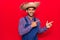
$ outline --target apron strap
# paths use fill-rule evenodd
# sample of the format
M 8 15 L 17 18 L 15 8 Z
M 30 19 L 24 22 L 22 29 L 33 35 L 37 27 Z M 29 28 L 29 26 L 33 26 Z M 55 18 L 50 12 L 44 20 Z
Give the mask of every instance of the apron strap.
M 28 21 L 26 17 L 24 17 L 25 20 L 28 25 Z
M 28 21 L 26 17 L 24 17 L 24 18 L 26 22 L 27 24 L 28 22 Z M 36 21 L 36 18 L 34 18 L 34 21 Z

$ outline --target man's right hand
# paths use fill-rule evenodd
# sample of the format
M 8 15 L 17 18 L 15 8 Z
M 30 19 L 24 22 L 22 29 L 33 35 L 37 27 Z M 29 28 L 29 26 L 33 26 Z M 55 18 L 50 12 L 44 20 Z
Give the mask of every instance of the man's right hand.
M 35 21 L 31 23 L 31 27 L 33 28 L 37 26 L 37 22 L 39 22 L 39 20 L 37 21 Z

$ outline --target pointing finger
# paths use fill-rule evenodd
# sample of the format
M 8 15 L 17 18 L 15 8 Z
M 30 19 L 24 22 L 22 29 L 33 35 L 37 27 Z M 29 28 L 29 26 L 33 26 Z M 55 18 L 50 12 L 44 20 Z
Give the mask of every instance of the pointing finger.
M 48 23 L 53 23 L 55 21 L 52 21 Z
M 41 20 L 38 20 L 34 22 L 39 22 Z

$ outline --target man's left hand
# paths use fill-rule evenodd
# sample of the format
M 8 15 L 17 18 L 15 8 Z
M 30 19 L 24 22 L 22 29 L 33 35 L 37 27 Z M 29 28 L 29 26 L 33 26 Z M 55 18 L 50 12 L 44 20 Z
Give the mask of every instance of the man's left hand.
M 49 28 L 52 26 L 53 21 L 49 22 L 47 20 L 46 25 L 46 27 Z

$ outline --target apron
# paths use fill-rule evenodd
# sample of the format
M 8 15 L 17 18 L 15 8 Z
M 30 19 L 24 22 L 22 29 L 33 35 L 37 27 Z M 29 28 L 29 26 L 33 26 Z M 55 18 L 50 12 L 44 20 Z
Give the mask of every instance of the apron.
M 29 32 L 22 36 L 22 40 L 37 40 L 37 36 L 38 30 L 38 24 L 36 27 L 31 29 Z M 29 25 L 28 21 L 26 17 L 24 17 L 25 21 L 26 21 L 25 28 L 29 26 L 30 24 Z M 36 18 L 34 18 L 34 21 L 36 21 Z

